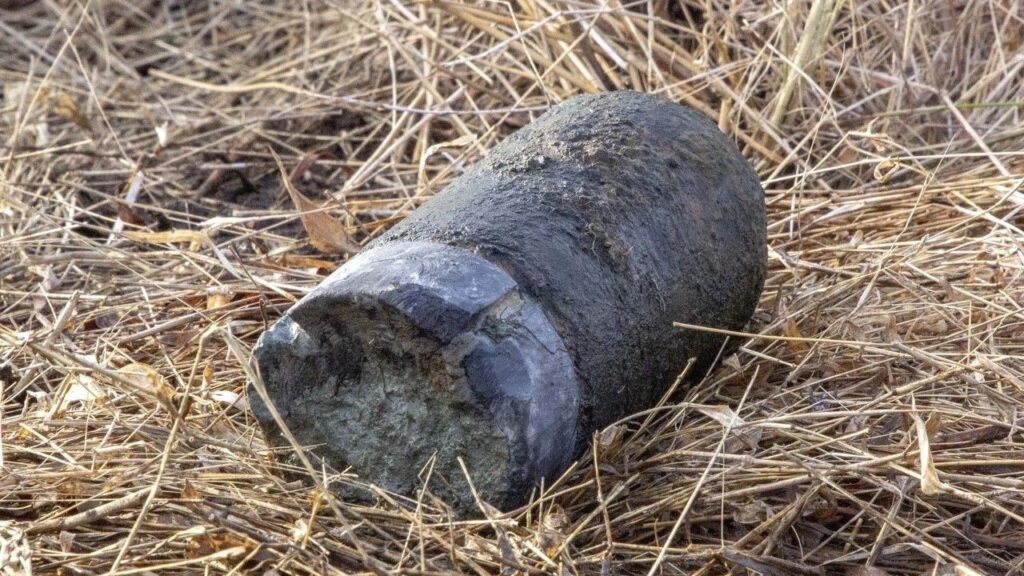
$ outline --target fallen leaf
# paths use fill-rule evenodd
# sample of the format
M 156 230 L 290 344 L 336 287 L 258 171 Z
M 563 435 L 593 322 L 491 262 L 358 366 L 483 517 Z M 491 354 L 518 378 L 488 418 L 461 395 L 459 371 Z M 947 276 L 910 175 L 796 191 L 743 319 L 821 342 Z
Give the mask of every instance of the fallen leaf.
M 945 564 L 937 565 L 927 573 L 927 576 L 983 576 L 983 573 L 958 563 L 956 564 Z
M 519 563 L 514 549 L 508 535 L 503 532 L 499 532 L 498 536 L 498 540 L 502 558 L 506 565 L 514 565 Z M 506 570 L 502 573 L 512 573 Z
M 138 363 L 133 363 L 121 368 L 119 372 L 125 379 L 133 383 L 141 389 L 145 390 L 155 395 L 166 406 L 172 406 L 171 400 L 175 397 L 176 392 L 156 370 L 149 365 Z
M 560 532 L 569 526 L 569 520 L 568 516 L 562 507 L 556 504 L 552 504 L 548 509 L 543 518 L 542 523 L 543 527 L 548 530 Z
M 890 315 L 886 317 L 885 324 L 885 329 L 887 340 L 894 343 L 902 341 L 898 329 L 898 325 L 894 315 Z
M 764 502 L 758 501 L 752 501 L 736 509 L 733 514 L 733 518 L 737 523 L 747 525 L 756 525 L 766 519 L 770 511 L 768 507 Z
M 754 427 L 743 430 L 735 430 L 747 423 L 728 406 L 722 405 L 705 405 L 697 408 L 700 412 L 719 423 L 727 430 L 734 434 L 737 439 L 749 448 L 755 450 L 763 435 L 762 428 Z M 727 444 L 727 450 L 732 452 L 739 448 L 738 443 Z
M 792 319 L 787 319 L 787 320 L 784 326 L 784 333 L 786 337 L 791 338 L 798 339 L 803 337 L 798 324 Z M 801 340 L 789 340 L 787 343 L 790 348 L 794 353 L 801 354 L 807 351 L 808 347 L 807 343 Z
M 300 219 L 309 236 L 310 242 L 317 249 L 324 252 L 338 254 L 354 254 L 360 250 L 360 246 L 350 239 L 343 225 L 324 211 L 321 207 L 298 191 L 293 185 L 276 152 L 274 156 L 280 170 L 282 182 L 299 213 Z
M 210 398 L 216 402 L 223 404 L 231 408 L 242 409 L 243 411 L 246 407 L 245 402 L 245 398 L 235 392 L 227 390 L 217 390 L 210 393 Z
M 859 247 L 863 243 L 864 237 L 864 233 L 862 229 L 857 229 L 852 236 L 849 241 L 849 246 L 855 249 Z
M 304 519 L 298 519 L 295 523 L 291 530 L 290 534 L 293 541 L 300 545 L 304 545 L 304 544 L 310 533 L 310 527 Z
M 901 166 L 898 162 L 890 158 L 887 158 L 880 161 L 876 166 L 873 173 L 874 178 L 881 183 L 886 183 L 891 177 Z
M 730 368 L 738 373 L 743 373 L 742 365 L 737 354 L 731 354 L 722 361 L 723 365 Z
M 548 558 L 553 559 L 558 556 L 560 550 L 565 539 L 565 530 L 569 525 L 569 519 L 562 507 L 555 503 L 545 514 L 544 518 L 541 522 L 541 529 L 537 535 L 537 544 L 544 552 Z
M 84 130 L 91 130 L 91 124 L 88 118 L 73 98 L 68 93 L 60 93 L 47 99 L 53 112 L 61 117 L 71 121 Z
M 949 327 L 945 319 L 939 314 L 924 317 L 918 321 L 915 327 L 917 333 L 928 335 L 940 335 L 948 333 Z
M 737 415 L 729 406 L 719 405 L 700 406 L 698 409 L 701 413 L 718 422 L 723 426 L 727 428 L 744 424 L 744 420 Z
M 57 485 L 56 490 L 58 494 L 67 499 L 84 499 L 90 492 L 89 487 L 81 482 L 72 478 L 62 482 Z
M 926 423 L 916 413 L 911 415 L 915 421 L 920 455 L 921 478 L 920 487 L 921 492 L 926 495 L 935 495 L 944 493 L 946 490 L 939 478 L 938 473 L 935 467 L 930 447 L 928 428 Z
M 249 548 L 253 547 L 253 543 L 245 538 L 229 533 L 205 531 L 188 541 L 185 554 L 190 558 L 208 557 L 215 558 L 225 558 L 236 557 L 246 553 Z
M 615 424 L 601 430 L 597 439 L 598 452 L 603 456 L 607 456 L 611 454 L 621 446 L 624 433 L 624 427 L 620 425 Z
M 161 148 L 165 148 L 168 142 L 168 123 L 166 121 L 159 126 L 156 126 L 154 129 L 158 139 L 158 143 Z
M 60 548 L 64 553 L 69 552 L 72 550 L 75 538 L 75 534 L 71 532 L 65 531 L 61 531 L 59 535 Z
M 200 383 L 199 390 L 200 395 L 204 397 L 209 389 L 213 380 L 214 372 L 213 365 L 208 363 L 203 370 Z
M 58 413 L 66 411 L 68 407 L 74 404 L 81 404 L 86 405 L 106 398 L 106 392 L 99 386 L 98 386 L 93 378 L 84 374 L 80 374 L 70 386 L 61 399 L 60 403 L 56 410 Z
M 215 231 L 221 228 L 238 224 L 244 224 L 252 220 L 250 219 L 252 218 L 228 216 L 218 216 L 207 219 L 199 225 L 204 229 L 210 231 Z
M 145 218 L 130 205 L 126 204 L 119 204 L 117 211 L 118 216 L 123 222 L 137 226 L 144 226 L 146 222 Z
M 466 146 L 475 142 L 475 137 L 471 134 L 466 134 L 453 140 L 438 143 L 434 144 L 427 148 L 420 158 L 418 173 L 418 179 L 420 183 L 425 182 L 426 163 L 429 157 L 439 150 L 446 148 L 453 148 Z
M 184 501 L 198 502 L 203 498 L 199 490 L 194 487 L 195 486 L 186 479 L 183 482 L 180 498 Z
M 158 232 L 140 231 L 126 231 L 123 235 L 133 241 L 150 244 L 170 244 L 186 242 L 190 243 L 190 250 L 195 251 L 201 246 L 209 241 L 209 237 L 204 231 L 186 230 L 178 229 Z
M 193 538 L 205 535 L 211 530 L 211 527 L 200 525 L 194 525 L 196 526 L 191 526 L 175 533 L 171 538 L 172 540 L 180 538 Z
M 207 311 L 225 306 L 231 302 L 231 296 L 227 287 L 215 287 L 207 290 L 207 300 L 206 305 Z
M 42 278 L 40 285 L 45 292 L 52 292 L 61 286 L 61 279 L 54 274 L 52 266 L 29 266 L 29 271 Z
M 299 255 L 286 254 L 280 257 L 277 261 L 283 266 L 289 268 L 297 268 L 319 270 L 325 270 L 332 271 L 339 265 L 335 262 Z
M 502 517 L 502 512 L 497 508 L 490 504 L 482 500 L 478 502 L 478 503 L 485 515 L 489 520 L 493 520 L 498 519 Z

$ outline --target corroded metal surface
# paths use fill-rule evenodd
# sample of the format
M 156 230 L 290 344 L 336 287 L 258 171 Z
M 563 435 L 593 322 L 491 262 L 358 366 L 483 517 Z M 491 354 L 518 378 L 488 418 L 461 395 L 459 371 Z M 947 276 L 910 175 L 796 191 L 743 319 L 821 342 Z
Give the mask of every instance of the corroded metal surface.
M 654 403 L 691 356 L 707 367 L 723 344 L 721 336 L 673 329 L 672 321 L 736 329 L 751 316 L 763 286 L 766 264 L 766 230 L 763 192 L 755 174 L 728 139 L 699 112 L 631 91 L 569 99 L 501 143 L 483 161 L 336 272 L 265 335 L 256 353 L 266 384 L 285 419 L 338 468 L 350 464 L 365 477 L 395 491 L 411 493 L 421 466 L 436 453 L 435 473 L 445 480 L 431 486 L 465 504 L 469 495 L 455 458 L 464 458 L 483 497 L 499 507 L 519 504 L 542 478 L 552 479 L 584 448 L 592 430 Z M 264 407 L 253 405 L 260 421 L 270 424 Z

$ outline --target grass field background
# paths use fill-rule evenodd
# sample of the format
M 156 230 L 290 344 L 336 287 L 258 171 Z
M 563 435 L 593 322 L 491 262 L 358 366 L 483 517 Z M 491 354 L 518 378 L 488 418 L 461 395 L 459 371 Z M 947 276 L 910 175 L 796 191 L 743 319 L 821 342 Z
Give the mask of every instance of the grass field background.
M 1024 565 L 1024 313 L 1024 214 L 1024 8 L 1019 0 L 754 0 L 452 2 L 5 0 L 0 12 L 0 564 L 41 574 L 411 574 L 1018 574 Z M 716 369 L 668 395 L 658 407 L 600 432 L 590 453 L 527 508 L 458 521 L 428 492 L 412 502 L 378 491 L 375 502 L 344 502 L 330 488 L 360 481 L 345 471 L 281 469 L 246 408 L 247 354 L 264 328 L 350 254 L 428 199 L 502 138 L 570 95 L 626 88 L 653 92 L 703 111 L 734 139 L 762 177 L 769 214 L 769 278 L 747 342 Z

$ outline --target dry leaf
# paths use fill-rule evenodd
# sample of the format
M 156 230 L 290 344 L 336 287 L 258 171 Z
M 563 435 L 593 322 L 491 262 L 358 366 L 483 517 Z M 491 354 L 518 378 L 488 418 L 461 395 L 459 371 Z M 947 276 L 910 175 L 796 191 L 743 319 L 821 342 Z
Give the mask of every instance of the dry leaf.
M 983 576 L 983 573 L 961 564 L 943 564 L 937 566 L 927 573 L 927 576 Z
M 879 162 L 874 169 L 873 175 L 876 180 L 882 183 L 886 183 L 897 170 L 901 167 L 898 162 L 890 158 L 886 158 Z
M 118 218 L 122 220 L 125 223 L 137 226 L 144 226 L 146 223 L 144 216 L 137 211 L 132 205 L 122 203 L 118 205 L 117 212 Z
M 213 365 L 208 363 L 203 370 L 198 392 L 200 396 L 205 398 L 212 383 L 214 372 Z
M 940 335 L 949 333 L 949 328 L 945 319 L 940 315 L 936 314 L 925 317 L 918 321 L 915 327 L 916 333 L 927 335 Z
M 220 403 L 232 408 L 243 410 L 247 409 L 245 398 L 235 392 L 227 390 L 218 390 L 210 393 L 210 398 L 216 402 Z
M 184 501 L 189 501 L 196 502 L 201 500 L 202 496 L 199 490 L 194 487 L 192 483 L 185 479 L 183 482 L 180 498 Z
M 207 300 L 206 305 L 207 311 L 225 306 L 229 304 L 231 300 L 231 296 L 228 287 L 215 287 L 207 290 Z
M 770 511 L 768 507 L 764 502 L 758 501 L 753 501 L 736 509 L 733 514 L 733 518 L 737 523 L 747 525 L 754 525 L 758 524 L 767 518 Z
M 792 319 L 787 319 L 787 320 L 784 326 L 784 333 L 787 338 L 804 338 L 797 323 Z M 807 351 L 808 347 L 807 343 L 799 340 L 791 340 L 786 343 L 794 353 L 801 354 Z
M 293 541 L 300 545 L 304 544 L 310 533 L 310 525 L 303 519 L 298 519 L 295 523 L 291 530 L 290 534 Z
M 29 266 L 29 271 L 41 277 L 42 281 L 39 284 L 39 292 L 33 293 L 32 298 L 34 312 L 40 312 L 47 306 L 47 295 L 57 290 L 61 284 L 61 280 L 55 275 L 51 266 L 40 267 L 38 266 Z
M 134 241 L 150 244 L 169 244 L 185 242 L 190 243 L 189 251 L 195 251 L 209 240 L 206 232 L 190 230 L 179 230 L 181 229 L 157 232 L 141 231 L 128 231 L 124 232 L 124 236 Z
M 61 531 L 59 535 L 59 539 L 60 547 L 63 552 L 70 552 L 73 547 L 75 538 L 75 534 L 71 532 L 65 531 Z
M 253 546 L 252 542 L 240 536 L 224 532 L 212 532 L 204 530 L 202 534 L 190 539 L 186 548 L 186 556 L 190 558 L 197 558 L 207 556 L 214 558 L 228 558 L 235 557 L 245 554 L 249 548 Z
M 91 492 L 90 487 L 87 485 L 73 478 L 63 481 L 57 485 L 57 493 L 66 499 L 85 499 Z
M 141 389 L 148 391 L 157 397 L 163 403 L 167 406 L 172 406 L 171 402 L 176 392 L 156 370 L 149 365 L 138 363 L 132 363 L 120 369 L 119 372 L 125 379 L 133 383 Z
M 91 123 L 87 117 L 72 97 L 66 93 L 61 93 L 47 98 L 52 111 L 59 116 L 71 121 L 84 130 L 91 130 Z
M 0 386 L 14 384 L 16 381 L 16 374 L 12 362 L 8 360 L 0 363 Z
M 701 413 L 718 422 L 724 427 L 728 428 L 742 425 L 746 422 L 738 416 L 729 406 L 721 405 L 715 405 L 713 406 L 702 406 L 698 408 Z
M 743 430 L 735 430 L 746 422 L 734 412 L 729 406 L 719 405 L 698 407 L 698 411 L 721 424 L 727 430 L 735 434 L 735 439 L 740 441 L 726 444 L 727 451 L 733 452 L 740 447 L 738 442 L 755 451 L 763 435 L 762 428 L 754 427 Z
M 79 374 L 75 381 L 71 385 L 63 396 L 56 410 L 57 413 L 64 412 L 71 404 L 81 404 L 86 405 L 106 398 L 106 392 L 97 384 L 93 378 L 85 374 Z
M 555 558 L 558 554 L 565 540 L 565 536 L 564 532 L 569 525 L 569 520 L 567 515 L 561 507 L 556 504 L 549 509 L 544 516 L 541 523 L 541 528 L 538 532 L 536 541 L 539 548 L 550 558 Z
M 332 271 L 339 265 L 335 262 L 299 255 L 285 254 L 277 260 L 283 266 L 289 268 L 297 268 L 319 270 L 325 270 Z
M 306 499 L 307 503 L 313 508 L 314 512 L 319 509 L 319 508 L 323 503 L 329 501 L 325 497 L 323 492 L 318 489 L 314 489 L 309 492 Z
M 731 354 L 722 361 L 723 365 L 730 368 L 738 373 L 742 373 L 742 365 L 737 354 Z
M 557 504 L 551 504 L 542 521 L 542 524 L 545 529 L 562 532 L 569 524 L 569 520 L 568 516 L 562 507 Z
M 158 139 L 158 143 L 161 148 L 165 148 L 168 142 L 168 123 L 166 121 L 159 126 L 156 126 L 154 129 Z
M 849 241 L 849 246 L 855 249 L 859 247 L 863 243 L 864 237 L 864 233 L 862 229 L 857 229 L 852 236 Z
M 314 202 L 299 192 L 293 185 L 279 158 L 274 154 L 280 170 L 282 182 L 299 213 L 301 221 L 309 236 L 310 242 L 314 247 L 323 252 L 338 254 L 348 253 L 353 254 L 360 250 L 360 246 L 350 239 L 343 225 L 324 211 Z
M 484 513 L 487 519 L 492 520 L 498 519 L 502 517 L 503 513 L 498 509 L 492 505 L 482 500 L 478 502 L 480 507 Z
M 206 534 L 211 531 L 212 527 L 201 525 L 195 525 L 176 532 L 171 538 L 172 540 L 182 538 L 195 538 Z
M 927 424 L 916 414 L 911 414 L 914 420 L 916 425 L 920 455 L 921 477 L 920 489 L 923 494 L 928 495 L 935 495 L 944 493 L 946 490 L 941 481 L 935 468 L 931 451 Z
M 901 342 L 902 340 L 899 334 L 897 321 L 894 315 L 887 315 L 885 322 L 885 329 L 887 340 L 890 342 Z
M 508 536 L 501 531 L 498 535 L 498 540 L 501 552 L 502 560 L 508 565 L 518 564 L 516 552 L 515 551 Z M 503 574 L 511 572 L 507 570 L 502 572 Z
M 600 431 L 597 441 L 598 451 L 602 456 L 608 456 L 620 447 L 621 447 L 624 430 L 624 427 L 620 425 L 612 425 Z
M 446 148 L 462 147 L 470 144 L 475 141 L 475 136 L 471 134 L 466 134 L 453 140 L 434 144 L 427 148 L 420 158 L 418 173 L 419 182 L 424 183 L 425 177 L 426 163 L 429 157 L 439 150 Z

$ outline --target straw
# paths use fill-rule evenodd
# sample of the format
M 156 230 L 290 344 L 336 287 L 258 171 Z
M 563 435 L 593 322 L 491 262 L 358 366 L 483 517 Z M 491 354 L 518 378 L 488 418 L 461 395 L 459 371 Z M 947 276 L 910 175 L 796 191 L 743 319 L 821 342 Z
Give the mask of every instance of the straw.
M 1024 14 L 1016 1 L 793 2 L 589 2 L 538 0 L 468 4 L 449 2 L 165 2 L 0 0 L 0 551 L 0 562 L 46 574 L 345 574 L 1013 574 L 1024 567 L 1024 417 L 1022 193 L 1024 178 Z M 657 406 L 597 433 L 592 450 L 520 510 L 496 511 L 481 501 L 485 519 L 458 519 L 428 490 L 411 500 L 364 484 L 352 470 L 333 470 L 270 449 L 248 410 L 246 356 L 263 330 L 358 248 L 428 200 L 492 146 L 557 102 L 581 92 L 625 88 L 654 92 L 709 114 L 737 143 L 763 178 L 769 215 L 769 277 L 756 317 L 730 338 L 744 344 L 708 374 L 692 374 Z M 322 252 L 326 238 L 344 238 L 347 249 Z

